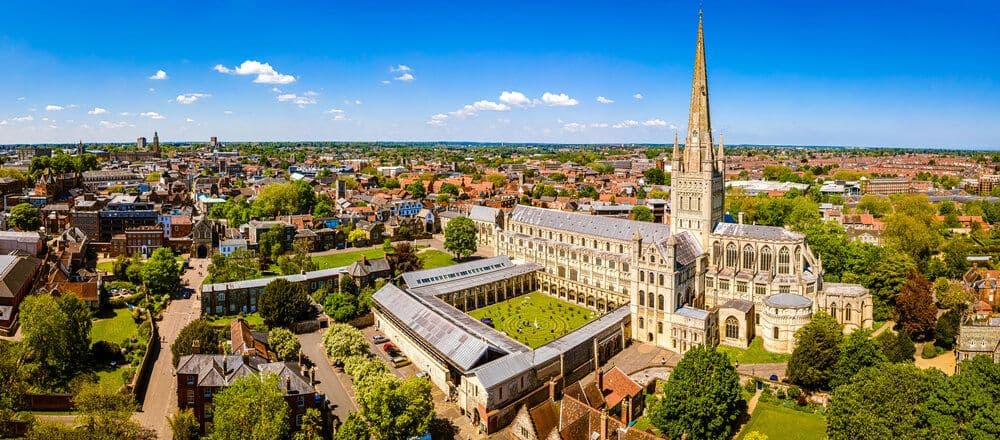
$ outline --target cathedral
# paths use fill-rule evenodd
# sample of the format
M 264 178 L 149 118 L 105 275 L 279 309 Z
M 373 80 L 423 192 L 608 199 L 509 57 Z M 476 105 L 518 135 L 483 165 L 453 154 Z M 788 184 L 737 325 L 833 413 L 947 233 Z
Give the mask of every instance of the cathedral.
M 708 81 L 702 23 L 699 18 L 686 140 L 682 149 L 675 134 L 672 158 L 672 184 L 669 225 L 557 211 L 518 205 L 497 228 L 495 244 L 496 254 L 541 265 L 538 277 L 541 292 L 605 313 L 627 303 L 631 310 L 631 338 L 682 353 L 692 346 L 706 343 L 746 347 L 758 335 L 768 351 L 789 353 L 794 347 L 794 332 L 810 321 L 814 311 L 824 310 L 836 317 L 847 332 L 872 326 L 872 298 L 866 289 L 856 284 L 823 283 L 822 260 L 812 253 L 802 234 L 782 228 L 727 221 L 725 214 L 725 152 L 721 141 L 714 145 L 710 119 Z

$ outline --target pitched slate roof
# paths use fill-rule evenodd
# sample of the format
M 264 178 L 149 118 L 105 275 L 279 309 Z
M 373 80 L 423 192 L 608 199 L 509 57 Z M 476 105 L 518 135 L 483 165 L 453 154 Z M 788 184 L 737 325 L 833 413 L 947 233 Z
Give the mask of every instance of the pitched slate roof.
M 512 210 L 511 219 L 515 221 L 547 228 L 559 229 L 567 232 L 598 236 L 614 240 L 629 241 L 637 231 L 643 241 L 658 243 L 670 237 L 670 226 L 666 224 L 636 221 L 624 219 L 575 213 L 518 205 Z
M 805 238 L 802 234 L 790 231 L 782 227 L 746 224 L 734 223 L 718 223 L 712 233 L 716 235 L 774 240 L 796 241 Z

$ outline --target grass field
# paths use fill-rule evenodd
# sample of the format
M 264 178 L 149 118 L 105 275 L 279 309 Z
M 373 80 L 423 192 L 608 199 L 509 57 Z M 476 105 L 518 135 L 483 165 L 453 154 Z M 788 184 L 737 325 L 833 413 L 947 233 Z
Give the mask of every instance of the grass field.
M 550 296 L 535 292 L 471 311 L 469 315 L 477 319 L 488 317 L 492 319 L 496 329 L 505 333 L 512 338 L 533 349 L 543 345 L 582 326 L 597 316 L 596 312 Z
M 452 255 L 435 249 L 427 249 L 422 251 L 417 254 L 419 259 L 423 262 L 423 269 L 429 269 L 453 265 L 456 263 Z
M 772 439 L 805 440 L 822 439 L 826 438 L 826 424 L 825 417 L 819 414 L 800 411 L 767 402 L 758 402 L 753 414 L 748 422 L 742 429 L 741 438 L 750 432 L 756 431 L 766 435 Z
M 240 317 L 239 315 L 216 316 L 217 315 L 203 315 L 203 317 L 208 323 L 214 327 L 219 327 L 228 328 L 232 321 Z M 264 328 L 263 318 L 258 313 L 253 313 L 242 316 L 252 328 Z
M 131 317 L 131 311 L 127 308 L 121 308 L 108 311 L 102 311 L 92 323 L 91 338 L 93 342 L 100 341 L 107 341 L 121 344 L 128 338 L 136 336 L 138 327 Z
M 346 266 L 358 261 L 362 254 L 369 259 L 375 259 L 382 258 L 386 255 L 381 248 L 374 248 L 365 250 L 340 253 L 312 257 L 313 261 L 319 266 L 319 269 L 323 269 Z
M 763 340 L 759 337 L 755 337 L 747 349 L 742 349 L 730 346 L 718 345 L 718 351 L 729 354 L 730 358 L 741 365 L 751 364 L 776 363 L 786 362 L 790 359 L 790 354 L 773 353 L 767 352 L 763 347 Z
M 104 271 L 110 274 L 111 273 L 113 272 L 114 262 L 115 261 L 104 261 L 97 263 L 96 268 L 96 269 L 100 271 Z

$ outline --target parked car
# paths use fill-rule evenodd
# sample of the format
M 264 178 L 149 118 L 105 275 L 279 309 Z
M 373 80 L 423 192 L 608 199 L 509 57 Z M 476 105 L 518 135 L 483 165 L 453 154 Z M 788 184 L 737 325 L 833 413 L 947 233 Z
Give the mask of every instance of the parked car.
M 409 359 L 403 356 L 395 356 L 391 359 L 395 367 L 399 368 L 410 364 L 411 362 Z
M 378 344 L 389 342 L 389 338 L 386 337 L 381 335 L 377 335 L 373 336 L 373 343 Z
M 425 371 L 418 371 L 415 376 L 419 378 L 429 378 L 429 374 Z

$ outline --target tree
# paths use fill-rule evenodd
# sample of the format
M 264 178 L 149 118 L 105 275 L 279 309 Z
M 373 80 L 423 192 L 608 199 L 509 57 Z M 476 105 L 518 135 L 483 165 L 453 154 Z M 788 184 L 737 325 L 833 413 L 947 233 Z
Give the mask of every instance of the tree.
M 961 317 L 961 312 L 957 309 L 951 309 L 941 316 L 937 321 L 934 332 L 935 345 L 944 349 L 948 350 L 952 349 L 955 343 L 959 332 Z
M 931 291 L 933 287 L 930 281 L 917 271 L 911 271 L 901 289 L 896 301 L 896 307 L 899 318 L 899 323 L 912 339 L 919 341 L 924 341 L 932 338 L 937 318 L 937 311 Z
M 977 356 L 961 363 L 957 374 L 947 378 L 929 395 L 923 408 L 926 421 L 923 426 L 929 431 L 925 433 L 925 438 L 952 438 L 983 439 L 1000 437 L 1000 420 L 997 416 L 1000 412 L 1000 364 L 996 364 L 987 356 Z
M 394 246 L 391 253 L 386 256 L 391 268 L 396 273 L 404 273 L 423 269 L 423 263 L 414 251 L 413 247 L 407 242 L 401 242 Z
M 338 286 L 340 292 L 353 296 L 357 296 L 359 292 L 359 286 L 349 274 L 343 274 L 340 278 Z
M 8 222 L 17 229 L 23 231 L 37 231 L 41 225 L 39 210 L 30 204 L 25 202 L 14 206 L 11 210 L 8 218 Z
M 316 203 L 316 194 L 310 185 L 302 180 L 284 183 L 274 183 L 264 186 L 259 192 L 253 202 L 252 210 L 255 217 L 271 218 L 281 215 L 290 215 L 311 213 Z
M 917 410 L 941 381 L 943 376 L 930 370 L 920 370 L 911 364 L 887 364 L 863 369 L 847 384 L 836 388 L 832 394 L 827 420 L 827 435 L 832 440 L 852 439 L 925 438 L 919 435 L 920 414 Z
M 349 232 L 348 237 L 348 241 L 352 243 L 357 247 L 363 241 L 367 239 L 367 234 L 364 230 L 360 229 L 354 229 Z
M 208 322 L 202 319 L 198 319 L 191 322 L 182 328 L 174 342 L 171 346 L 172 360 L 174 366 L 176 367 L 181 357 L 191 354 L 196 340 L 201 354 L 218 354 L 222 353 L 220 344 L 221 340 L 219 333 L 210 326 Z
M 666 183 L 666 177 L 664 172 L 662 169 L 655 167 L 646 169 L 643 173 L 644 182 L 648 185 L 662 185 Z
M 975 298 L 971 291 L 965 289 L 962 282 L 952 281 L 942 277 L 935 280 L 934 285 L 935 297 L 940 308 L 947 309 L 953 309 L 957 308 L 964 309 L 973 302 Z
M 271 327 L 275 326 L 288 327 L 299 321 L 311 318 L 315 316 L 316 311 L 311 302 L 305 289 L 301 284 L 292 282 L 282 278 L 276 278 L 265 286 L 263 295 L 258 300 L 260 314 L 267 326 Z
M 81 367 L 86 365 L 90 358 L 90 342 L 91 318 L 89 309 L 73 295 L 66 295 L 57 298 L 47 294 L 34 294 L 25 298 L 20 307 L 20 318 L 25 347 L 38 362 L 46 374 L 46 379 L 58 381 L 69 378 Z
M 892 204 L 889 198 L 870 194 L 868 194 L 861 197 L 857 207 L 861 211 L 869 213 L 876 217 L 880 217 L 892 211 Z
M 141 274 L 143 283 L 153 294 L 170 294 L 176 291 L 180 281 L 180 268 L 174 255 L 169 248 L 162 247 L 156 249 L 143 266 Z
M 219 283 L 260 278 L 260 264 L 252 250 L 244 249 L 236 249 L 228 256 L 218 253 L 212 255 L 211 262 L 208 268 L 208 276 L 205 283 Z
M 840 352 L 841 341 L 843 337 L 841 325 L 831 316 L 823 311 L 818 311 L 813 316 L 811 322 L 798 330 L 795 335 L 796 345 L 788 364 L 788 376 L 791 382 L 806 388 L 816 390 L 823 390 L 828 389 Z
M 293 247 L 293 251 L 291 254 L 279 256 L 277 260 L 280 269 L 283 274 L 288 275 L 298 274 L 304 272 L 314 271 L 319 268 L 312 258 L 309 254 L 309 249 L 306 243 L 298 242 Z
M 873 316 L 875 320 L 888 320 L 891 316 L 891 312 L 895 305 L 895 301 L 901 286 L 906 280 L 907 274 L 916 268 L 914 262 L 906 255 L 900 252 L 887 249 L 873 267 L 864 278 L 862 284 L 871 290 L 873 298 Z
M 132 413 L 138 409 L 134 396 L 128 393 L 121 393 L 107 389 L 99 384 L 87 384 L 82 387 L 73 398 L 73 403 L 79 413 L 76 421 L 79 430 L 84 434 L 83 438 L 104 439 L 118 438 L 123 439 L 156 439 L 155 433 L 145 429 L 137 422 L 131 419 Z
M 268 344 L 275 352 L 280 359 L 287 361 L 296 360 L 301 347 L 300 343 L 297 337 L 290 330 L 280 327 L 271 329 L 268 333 Z
M 173 415 L 166 417 L 171 428 L 173 440 L 194 440 L 199 438 L 199 424 L 191 408 L 183 410 L 176 410 Z
M 456 197 L 460 196 L 460 191 L 457 185 L 450 183 L 443 183 L 440 188 L 439 193 L 446 194 Z
M 409 438 L 423 434 L 427 429 L 434 415 L 434 408 L 431 396 L 431 385 L 428 380 L 412 377 L 402 380 L 391 374 L 370 375 L 356 384 L 358 409 L 370 428 L 374 438 L 387 440 Z
M 879 365 L 888 361 L 877 342 L 871 339 L 871 330 L 858 329 L 842 340 L 839 356 L 834 366 L 833 374 L 830 381 L 830 388 L 832 389 L 849 382 L 857 372 L 864 368 Z
M 214 413 L 214 426 L 209 438 L 223 440 L 247 439 L 264 440 L 276 440 L 286 437 L 290 409 L 285 401 L 279 378 L 276 374 L 263 373 L 258 376 L 248 375 L 238 379 L 220 391 L 213 397 Z
M 631 216 L 633 220 L 645 222 L 654 222 L 654 215 L 651 209 L 645 206 L 640 205 L 632 208 L 631 212 Z
M 697 346 L 688 350 L 671 374 L 663 389 L 663 398 L 653 402 L 648 412 L 651 421 L 664 435 L 670 438 L 727 439 L 730 435 L 733 424 L 745 411 L 746 405 L 739 382 L 739 377 L 727 355 L 716 350 L 715 346 Z
M 413 198 L 419 199 L 423 199 L 426 195 L 426 189 L 421 182 L 415 182 L 405 186 L 406 191 L 410 193 Z
M 299 429 L 293 436 L 293 440 L 323 440 L 323 435 L 322 417 L 320 413 L 317 409 L 311 408 L 307 410 L 302 419 L 302 423 Z
M 277 261 L 280 256 L 284 253 L 286 241 L 286 229 L 281 225 L 275 224 L 268 230 L 258 236 L 258 250 L 260 257 L 263 261 Z
M 351 412 L 344 422 L 337 430 L 335 437 L 336 440 L 369 440 L 371 437 L 371 429 L 361 415 L 357 412 Z
M 454 254 L 460 259 L 473 254 L 477 250 L 476 237 L 477 231 L 474 223 L 469 217 L 461 216 L 450 220 L 445 228 L 445 248 Z
M 10 422 L 14 420 L 20 407 L 22 397 L 27 389 L 26 379 L 28 375 L 23 363 L 23 346 L 19 343 L 4 340 L 0 340 L 0 438 L 14 438 L 14 432 L 8 431 Z
M 326 353 L 331 362 L 337 365 L 341 365 L 349 356 L 366 355 L 370 353 L 368 344 L 363 333 L 359 330 L 347 324 L 337 323 L 332 323 L 324 334 L 322 343 Z
M 597 199 L 599 196 L 599 194 L 595 187 L 588 185 L 584 185 L 578 189 L 578 196 L 582 198 L 586 198 Z
M 882 236 L 888 246 L 900 250 L 918 263 L 924 262 L 937 248 L 939 240 L 939 234 L 930 227 L 930 221 L 924 222 L 918 218 L 898 212 L 887 217 L 885 221 L 885 229 Z
M 912 341 L 906 332 L 896 333 L 892 331 L 886 331 L 875 338 L 882 351 L 890 362 L 898 363 L 903 362 L 913 362 L 916 349 Z
M 354 381 L 361 381 L 374 374 L 383 374 L 388 373 L 386 366 L 381 360 L 375 357 L 362 355 L 356 355 L 345 358 L 343 368 L 344 372 L 351 376 Z
M 324 312 L 337 322 L 346 322 L 358 316 L 359 312 L 358 298 L 356 294 L 352 294 L 344 291 L 329 293 L 326 297 L 324 303 Z

